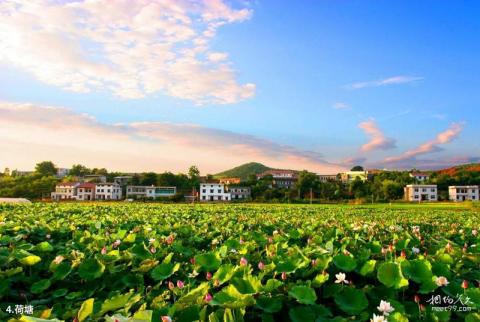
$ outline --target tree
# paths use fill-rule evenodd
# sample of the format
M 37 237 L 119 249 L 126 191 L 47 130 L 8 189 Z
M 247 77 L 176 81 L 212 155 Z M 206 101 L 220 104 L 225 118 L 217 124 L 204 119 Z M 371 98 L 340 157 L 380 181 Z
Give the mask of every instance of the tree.
M 361 166 L 357 165 L 355 166 L 350 170 L 353 171 L 364 171 L 364 168 Z
M 84 176 L 91 173 L 91 170 L 85 166 L 79 164 L 75 164 L 73 165 L 72 166 L 70 172 L 69 170 L 69 175 L 74 176 Z
M 304 170 L 299 173 L 298 178 L 296 185 L 297 190 L 298 189 L 300 197 L 310 196 L 310 190 L 316 190 L 318 187 L 319 181 L 318 176 L 313 173 Z
M 140 182 L 141 182 L 141 185 L 149 186 L 156 185 L 157 181 L 157 174 L 154 172 L 148 172 L 142 174 Z
M 43 162 L 37 163 L 35 167 L 35 172 L 40 175 L 43 176 L 55 176 L 57 173 L 57 169 L 52 161 L 44 161 Z
M 196 187 L 199 185 L 200 179 L 199 181 L 200 173 L 199 169 L 195 166 L 194 165 L 190 167 L 188 171 L 188 177 L 190 182 L 190 186 L 192 187 Z

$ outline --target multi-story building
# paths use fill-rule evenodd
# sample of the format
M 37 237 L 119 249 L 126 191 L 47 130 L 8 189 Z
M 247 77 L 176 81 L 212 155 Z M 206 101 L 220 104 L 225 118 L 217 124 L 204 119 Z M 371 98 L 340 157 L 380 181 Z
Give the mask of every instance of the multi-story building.
M 478 201 L 479 199 L 479 186 L 449 186 L 449 199 L 452 201 L 458 202 L 465 201 Z
M 245 200 L 250 199 L 251 195 L 251 189 L 248 187 L 234 186 L 236 187 L 228 187 L 227 190 L 230 194 L 231 195 L 230 198 L 232 200 Z
M 296 183 L 298 179 L 298 171 L 292 170 L 273 169 L 262 172 L 262 173 L 257 175 L 257 179 L 261 179 L 267 176 L 271 175 L 273 180 L 272 181 L 272 185 L 278 188 L 284 188 L 288 189 L 293 187 Z
M 321 182 L 323 183 L 337 181 L 338 179 L 337 175 L 336 174 L 326 175 L 319 174 L 317 175 L 320 181 Z
M 429 174 L 427 173 L 417 172 L 413 172 L 409 174 L 410 177 L 415 179 L 418 182 L 423 182 L 428 180 L 429 178 Z
M 95 186 L 95 199 L 98 200 L 121 200 L 122 198 L 122 191 L 121 186 L 117 183 L 112 182 L 114 183 L 96 183 Z
M 216 183 L 201 183 L 200 186 L 200 201 L 229 201 L 231 198 L 231 194 L 225 191 L 225 186 L 224 184 Z
M 86 201 L 95 200 L 95 195 L 96 185 L 93 183 L 89 183 L 85 182 L 87 183 L 82 183 L 77 186 L 77 195 L 76 200 L 82 201 Z
M 133 176 L 117 176 L 115 177 L 114 178 L 114 182 L 118 183 L 119 185 L 124 186 L 125 186 L 132 182 Z
M 404 190 L 404 194 L 405 200 L 410 201 L 415 201 L 419 202 L 424 201 L 438 201 L 438 194 L 437 185 L 428 185 L 413 184 L 405 186 Z
M 219 183 L 227 185 L 240 184 L 241 180 L 240 178 L 236 177 L 231 177 L 229 178 L 221 178 L 219 179 Z
M 369 175 L 368 171 L 363 170 L 361 171 L 348 171 L 340 174 L 341 180 L 344 184 L 350 183 L 356 180 L 357 180 L 357 178 L 364 182 L 369 180 Z
M 176 187 L 167 187 L 145 186 L 126 186 L 126 198 L 139 199 L 154 199 L 162 197 L 170 197 L 175 196 L 176 192 Z
M 81 183 L 75 182 L 66 182 L 62 183 L 58 183 L 55 188 L 55 192 L 51 192 L 51 199 L 56 201 L 65 200 L 76 200 L 77 198 L 77 189 L 80 184 Z

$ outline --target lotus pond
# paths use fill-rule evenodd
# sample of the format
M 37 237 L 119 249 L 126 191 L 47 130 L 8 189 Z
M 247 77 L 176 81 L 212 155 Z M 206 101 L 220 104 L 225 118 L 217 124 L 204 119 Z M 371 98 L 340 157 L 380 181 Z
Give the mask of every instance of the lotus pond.
M 245 204 L 178 205 L 124 203 L 96 204 L 37 204 L 27 205 L 0 205 L 0 321 L 138 321 L 377 321 L 480 321 L 480 246 L 480 213 L 473 208 L 392 207 L 386 206 L 256 205 Z

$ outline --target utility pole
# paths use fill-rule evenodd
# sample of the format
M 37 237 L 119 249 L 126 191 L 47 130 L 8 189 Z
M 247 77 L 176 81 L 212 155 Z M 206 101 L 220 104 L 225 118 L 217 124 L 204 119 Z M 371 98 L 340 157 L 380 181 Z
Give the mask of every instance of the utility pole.
M 313 192 L 311 187 L 310 190 L 310 204 L 312 204 Z

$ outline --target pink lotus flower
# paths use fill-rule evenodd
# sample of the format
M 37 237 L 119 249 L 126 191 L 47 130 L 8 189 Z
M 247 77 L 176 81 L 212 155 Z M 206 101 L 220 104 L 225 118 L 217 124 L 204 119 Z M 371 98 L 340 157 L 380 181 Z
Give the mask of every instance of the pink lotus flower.
M 161 319 L 162 322 L 172 322 L 172 319 L 168 316 L 162 316 Z
M 448 285 L 449 283 L 449 282 L 446 277 L 442 276 L 438 276 L 440 277 L 437 277 L 435 281 L 436 285 L 441 287 L 444 286 Z
M 467 289 L 469 284 L 468 285 L 468 281 L 467 280 L 463 280 L 462 285 L 461 283 L 461 287 L 464 289 Z
M 263 270 L 265 267 L 265 265 L 261 260 L 258 264 L 258 268 L 261 270 Z
M 311 264 L 314 268 L 318 263 L 318 260 L 317 259 L 313 259 L 311 262 Z
M 241 238 L 240 237 L 239 243 L 242 244 L 244 243 L 244 240 Z
M 211 301 L 213 299 L 212 295 L 211 295 L 208 293 L 207 293 L 204 298 L 205 302 L 207 302 L 207 303 Z
M 380 304 L 377 308 L 384 316 L 388 316 L 390 313 L 394 311 L 394 309 L 389 302 L 382 300 L 381 300 Z
M 282 272 L 281 277 L 282 280 L 286 280 L 287 279 L 287 275 L 286 272 Z
M 217 279 L 215 279 L 214 282 L 214 286 L 217 287 L 220 285 L 220 281 Z
M 59 264 L 64 260 L 64 257 L 60 255 L 58 256 L 56 256 L 54 260 L 54 263 L 58 265 Z
M 171 291 L 172 290 L 175 288 L 175 284 L 173 282 L 169 281 L 168 283 L 168 287 Z
M 478 232 L 476 229 L 473 229 L 472 231 L 472 235 L 477 236 Z
M 156 253 L 156 248 L 153 246 L 150 247 L 150 251 L 153 255 L 153 253 Z
M 107 250 L 105 246 L 103 246 L 101 250 L 101 254 L 104 255 L 107 253 Z
M 240 259 L 240 265 L 242 266 L 246 266 L 248 263 L 247 259 L 243 257 Z
M 190 262 L 193 266 L 195 263 L 195 258 L 192 257 L 190 260 Z
M 177 283 L 177 287 L 180 289 L 184 288 L 184 282 L 180 280 L 178 280 Z
M 209 272 L 206 273 L 206 278 L 207 280 L 211 280 L 212 276 L 213 275 Z
M 121 241 L 117 239 L 112 245 L 113 248 L 117 248 L 121 243 Z
M 419 303 L 420 301 L 420 296 L 419 295 L 415 295 L 414 298 L 415 303 Z

